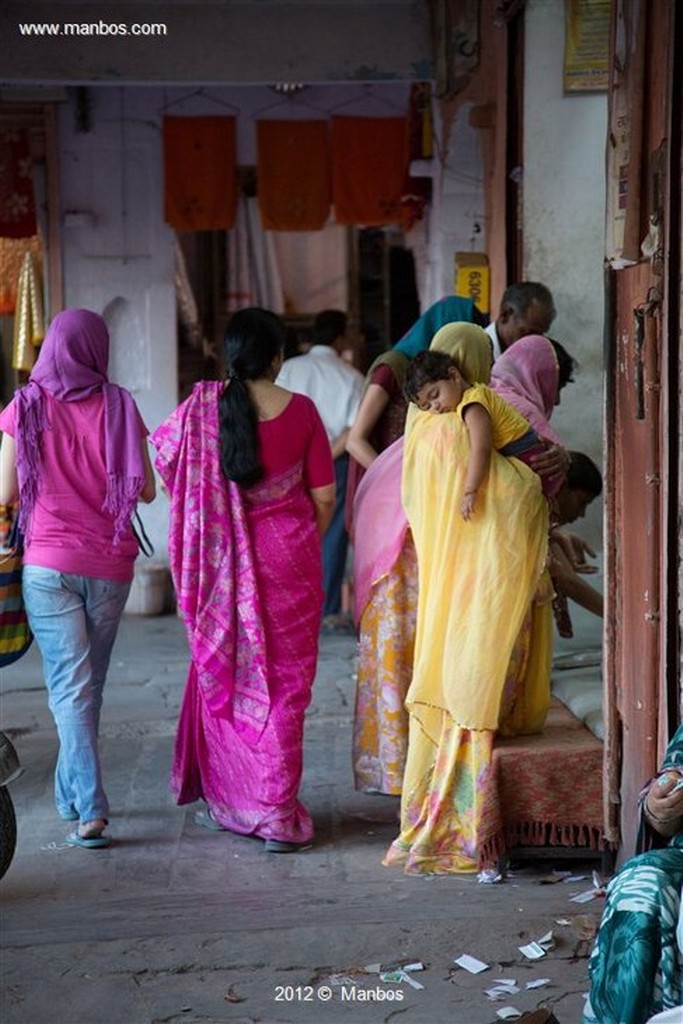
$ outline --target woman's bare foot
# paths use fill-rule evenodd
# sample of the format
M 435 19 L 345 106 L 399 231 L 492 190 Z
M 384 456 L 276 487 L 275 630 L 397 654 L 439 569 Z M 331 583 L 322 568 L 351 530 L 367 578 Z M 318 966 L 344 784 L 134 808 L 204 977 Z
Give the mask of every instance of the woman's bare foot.
M 69 834 L 66 838 L 67 844 L 71 846 L 80 846 L 87 849 L 96 849 L 108 847 L 111 843 L 111 837 L 104 834 L 104 829 L 108 823 L 106 819 L 94 819 L 87 821 L 81 822 L 74 831 Z
M 78 827 L 78 833 L 80 837 L 86 839 L 95 837 L 101 834 L 104 830 L 107 824 L 106 819 L 95 819 L 90 821 L 81 822 Z

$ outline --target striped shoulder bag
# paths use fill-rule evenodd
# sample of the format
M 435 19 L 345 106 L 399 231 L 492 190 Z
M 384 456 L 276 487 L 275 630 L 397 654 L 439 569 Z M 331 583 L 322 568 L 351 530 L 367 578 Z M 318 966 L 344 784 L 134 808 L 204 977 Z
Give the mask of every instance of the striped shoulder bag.
M 23 538 L 18 526 L 18 515 L 15 515 L 7 538 L 0 548 L 0 667 L 6 667 L 20 658 L 30 647 L 33 637 L 30 630 L 22 592 Z

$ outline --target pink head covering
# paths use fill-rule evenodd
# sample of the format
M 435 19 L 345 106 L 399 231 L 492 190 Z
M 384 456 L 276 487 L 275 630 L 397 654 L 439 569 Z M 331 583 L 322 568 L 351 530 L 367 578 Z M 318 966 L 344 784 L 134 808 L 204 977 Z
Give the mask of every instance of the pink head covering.
M 124 389 L 108 381 L 109 334 L 103 318 L 90 310 L 71 309 L 58 314 L 51 323 L 27 385 L 17 392 L 16 443 L 21 519 L 24 532 L 29 535 L 32 514 L 42 475 L 42 434 L 46 427 L 45 391 L 60 401 L 79 401 L 101 393 L 104 397 L 105 453 L 107 484 L 103 510 L 110 512 L 114 519 L 114 541 L 120 540 L 128 526 L 145 479 L 145 469 L 141 452 L 139 416 L 132 396 Z
M 557 357 L 552 343 L 543 335 L 528 335 L 513 343 L 494 363 L 491 375 L 491 387 L 526 418 L 541 437 L 561 446 L 560 438 L 548 424 L 556 403 L 559 384 L 559 369 Z

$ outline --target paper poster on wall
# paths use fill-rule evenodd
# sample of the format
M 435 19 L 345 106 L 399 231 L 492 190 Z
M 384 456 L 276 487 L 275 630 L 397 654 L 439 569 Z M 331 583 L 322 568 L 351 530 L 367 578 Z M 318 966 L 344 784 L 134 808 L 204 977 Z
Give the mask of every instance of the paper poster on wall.
M 607 194 L 605 252 L 606 258 L 613 270 L 632 265 L 641 258 L 641 155 L 643 131 L 643 106 L 646 21 L 644 4 L 634 5 L 628 0 L 615 0 L 615 38 L 614 75 L 608 106 L 607 167 Z
M 564 92 L 595 91 L 607 90 L 608 80 L 609 35 L 611 4 L 610 0 L 565 0 L 565 44 L 564 67 Z

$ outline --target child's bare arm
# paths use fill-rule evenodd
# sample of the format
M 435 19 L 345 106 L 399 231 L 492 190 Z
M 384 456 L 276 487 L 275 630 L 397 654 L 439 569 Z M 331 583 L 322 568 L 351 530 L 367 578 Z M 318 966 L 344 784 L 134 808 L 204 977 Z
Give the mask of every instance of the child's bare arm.
M 461 503 L 461 512 L 463 519 L 469 520 L 475 509 L 477 493 L 479 488 L 486 478 L 489 469 L 492 447 L 492 425 L 490 416 L 484 407 L 477 403 L 473 403 L 464 410 L 463 417 L 468 430 L 470 443 L 470 453 L 464 491 Z

